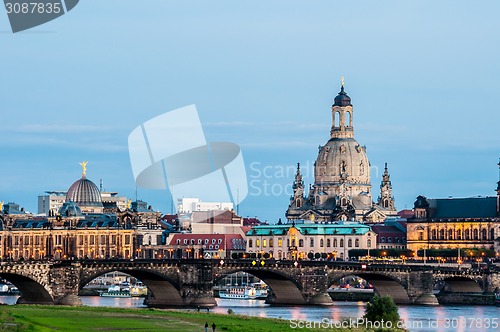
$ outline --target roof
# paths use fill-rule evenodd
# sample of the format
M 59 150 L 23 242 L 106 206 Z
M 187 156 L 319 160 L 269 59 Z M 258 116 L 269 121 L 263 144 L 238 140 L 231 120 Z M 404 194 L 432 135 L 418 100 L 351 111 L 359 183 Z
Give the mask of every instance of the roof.
M 286 235 L 291 227 L 295 227 L 302 235 L 341 235 L 364 234 L 372 230 L 370 226 L 358 223 L 328 224 L 302 223 L 300 224 L 265 225 L 253 227 L 250 231 L 246 233 L 247 236 L 258 235 Z
M 497 197 L 475 197 L 473 198 L 460 198 L 438 199 L 426 199 L 429 203 L 429 217 L 434 219 L 443 218 L 493 218 L 497 216 Z
M 210 211 L 196 211 L 192 212 L 191 217 L 193 223 L 203 223 L 224 224 L 242 224 L 242 218 L 236 215 L 233 211 L 225 210 L 212 210 Z
M 16 220 L 14 223 L 13 228 L 22 228 L 20 229 L 27 228 L 34 228 L 39 229 L 48 228 L 49 224 L 48 220 L 47 219 L 43 220 L 33 220 L 19 219 L 21 220 Z
M 209 250 L 215 250 L 219 249 L 224 250 L 246 250 L 246 245 L 245 241 L 241 235 L 237 234 L 200 234 L 186 233 L 184 234 L 175 234 L 170 241 L 169 245 L 177 245 L 178 239 L 181 246 L 182 245 L 202 245 L 204 249 Z M 186 244 L 183 242 L 186 240 Z
M 407 219 L 411 218 L 415 215 L 414 214 L 413 210 L 405 209 L 400 211 L 399 210 L 398 215 L 399 217 Z

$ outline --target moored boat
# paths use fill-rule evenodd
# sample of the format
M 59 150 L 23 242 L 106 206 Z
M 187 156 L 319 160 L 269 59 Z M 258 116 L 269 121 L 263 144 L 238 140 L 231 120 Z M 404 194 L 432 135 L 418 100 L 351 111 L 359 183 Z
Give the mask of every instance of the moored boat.
M 225 299 L 256 299 L 256 296 L 257 297 L 255 288 L 251 286 L 236 286 L 230 285 L 225 287 L 224 287 L 219 290 L 219 297 Z

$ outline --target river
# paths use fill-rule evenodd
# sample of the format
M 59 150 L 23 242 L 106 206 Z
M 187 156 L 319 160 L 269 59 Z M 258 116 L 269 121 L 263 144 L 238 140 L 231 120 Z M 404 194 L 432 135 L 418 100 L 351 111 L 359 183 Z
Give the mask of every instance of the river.
M 291 327 L 297 327 L 306 326 L 315 323 L 317 327 L 332 327 L 350 323 L 355 327 L 358 319 L 364 315 L 365 303 L 361 302 L 336 302 L 331 306 L 292 306 L 284 307 L 266 305 L 263 300 L 245 300 L 217 299 L 218 305 L 210 311 L 225 314 L 231 308 L 235 314 L 290 320 Z M 407 328 L 412 332 L 428 332 L 432 331 L 451 332 L 486 331 L 484 332 L 500 331 L 500 307 L 490 306 L 460 306 L 456 305 L 438 306 L 411 306 L 399 305 L 399 313 Z M 84 305 L 91 306 L 132 307 L 144 307 L 142 298 L 112 298 L 93 296 L 80 297 Z M 17 296 L 0 296 L 0 303 L 11 304 L 16 303 Z

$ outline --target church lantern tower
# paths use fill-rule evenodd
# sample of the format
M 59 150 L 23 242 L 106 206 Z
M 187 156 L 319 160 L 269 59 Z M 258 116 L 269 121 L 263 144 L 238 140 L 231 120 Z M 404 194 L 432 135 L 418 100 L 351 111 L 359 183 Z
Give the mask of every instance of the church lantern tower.
M 380 207 L 384 209 L 389 210 L 395 211 L 394 197 L 392 191 L 392 185 L 390 180 L 390 176 L 388 170 L 387 163 L 385 163 L 385 167 L 380 187 L 380 195 L 377 202 Z

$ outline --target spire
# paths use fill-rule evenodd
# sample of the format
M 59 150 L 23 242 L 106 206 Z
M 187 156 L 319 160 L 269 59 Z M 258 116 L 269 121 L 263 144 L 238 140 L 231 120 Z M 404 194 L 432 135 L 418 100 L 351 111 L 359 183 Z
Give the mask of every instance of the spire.
M 300 170 L 300 163 L 297 163 L 297 169 L 295 177 L 295 179 L 293 187 L 295 189 L 300 187 L 303 188 L 303 179 Z
M 390 209 L 393 210 L 395 209 L 394 204 L 394 198 L 392 192 L 392 185 L 390 179 L 390 175 L 388 171 L 388 167 L 386 162 L 385 166 L 380 187 L 380 196 L 379 196 L 377 204 L 382 207 L 386 209 Z

